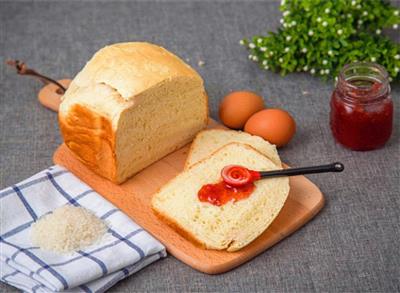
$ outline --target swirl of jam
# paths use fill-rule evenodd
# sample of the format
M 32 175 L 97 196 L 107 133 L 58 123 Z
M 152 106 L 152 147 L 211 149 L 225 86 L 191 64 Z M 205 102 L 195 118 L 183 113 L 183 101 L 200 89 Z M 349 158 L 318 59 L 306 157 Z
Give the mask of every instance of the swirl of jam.
M 251 195 L 255 188 L 254 181 L 260 179 L 260 175 L 259 172 L 250 170 L 242 166 L 234 165 L 230 165 L 223 168 L 221 172 L 222 181 L 215 184 L 206 184 L 199 190 L 198 195 L 199 200 L 203 202 L 208 202 L 214 205 L 219 206 L 223 205 L 230 201 L 236 201 L 247 198 Z

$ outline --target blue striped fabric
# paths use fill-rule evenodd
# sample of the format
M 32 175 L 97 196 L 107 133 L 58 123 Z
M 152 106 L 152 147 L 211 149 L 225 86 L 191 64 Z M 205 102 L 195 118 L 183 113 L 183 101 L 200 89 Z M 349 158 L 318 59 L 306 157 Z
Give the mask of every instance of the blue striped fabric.
M 20 190 L 36 184 L 47 180 L 47 176 L 42 176 L 33 180 L 22 183 L 18 185 L 18 187 Z M 12 189 L 6 189 L 2 191 L 0 191 L 0 198 L 1 198 L 14 193 L 14 190 Z M 69 171 L 63 170 L 61 170 L 61 171 L 53 173 L 53 177 L 56 177 L 68 172 Z
M 53 166 L 20 183 L 0 191 L 1 222 L 0 241 L 0 280 L 27 292 L 50 292 L 66 290 L 70 292 L 103 292 L 120 280 L 130 275 L 158 259 L 166 256 L 165 248 L 161 244 L 114 206 L 69 172 L 60 166 Z M 32 244 L 30 238 L 30 226 L 41 217 L 66 204 L 83 207 L 91 211 L 108 224 L 108 231 L 104 238 L 96 244 L 68 255 L 63 255 L 44 251 Z

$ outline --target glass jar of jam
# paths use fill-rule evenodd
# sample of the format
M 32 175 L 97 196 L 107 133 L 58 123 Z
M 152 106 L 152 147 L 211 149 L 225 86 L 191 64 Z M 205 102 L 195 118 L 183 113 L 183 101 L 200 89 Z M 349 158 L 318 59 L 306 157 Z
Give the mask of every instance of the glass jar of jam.
M 390 86 L 387 72 L 383 67 L 375 63 L 361 62 L 355 62 L 345 66 L 339 74 L 337 84 L 331 98 L 330 125 L 333 135 L 338 142 L 348 148 L 359 151 L 363 151 L 370 150 L 382 147 L 386 143 L 390 137 L 392 132 L 393 114 L 393 103 L 390 94 Z

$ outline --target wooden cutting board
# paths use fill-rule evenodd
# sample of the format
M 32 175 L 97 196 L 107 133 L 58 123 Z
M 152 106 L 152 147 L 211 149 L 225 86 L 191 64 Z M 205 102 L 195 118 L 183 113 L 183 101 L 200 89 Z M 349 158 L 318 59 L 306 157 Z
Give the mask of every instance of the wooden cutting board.
M 183 170 L 184 165 L 190 145 L 185 146 L 148 167 L 121 185 L 117 185 L 95 174 L 78 161 L 63 143 L 56 151 L 53 158 L 54 162 L 65 167 L 124 212 L 166 246 L 168 252 L 191 267 L 205 273 L 216 274 L 228 271 L 251 259 L 294 232 L 305 224 L 319 212 L 324 204 L 324 198 L 318 187 L 305 177 L 301 176 L 290 177 L 290 192 L 287 200 L 281 212 L 267 230 L 249 245 L 237 252 L 231 252 L 211 250 L 206 250 L 198 247 L 177 233 L 153 214 L 150 204 L 152 195 L 163 185 Z M 222 127 L 211 120 L 209 128 Z

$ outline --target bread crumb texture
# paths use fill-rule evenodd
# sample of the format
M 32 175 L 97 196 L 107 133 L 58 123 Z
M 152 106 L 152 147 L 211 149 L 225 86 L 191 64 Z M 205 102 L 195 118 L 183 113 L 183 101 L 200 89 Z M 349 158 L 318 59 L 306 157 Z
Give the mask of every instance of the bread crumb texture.
M 283 206 L 289 193 L 289 181 L 287 177 L 273 178 L 255 182 L 256 188 L 248 199 L 230 202 L 222 206 L 216 206 L 209 203 L 199 201 L 197 194 L 199 189 L 205 184 L 220 182 L 220 170 L 226 165 L 235 164 L 241 165 L 254 170 L 270 170 L 281 169 L 268 158 L 249 145 L 238 143 L 230 143 L 215 152 L 208 157 L 193 165 L 168 183 L 152 198 L 152 206 L 154 211 L 174 227 L 178 232 L 210 249 L 236 251 L 247 245 L 265 231 L 276 217 Z
M 105 222 L 100 219 L 87 209 L 81 207 L 77 207 L 69 205 L 65 205 L 54 210 L 52 213 L 45 215 L 32 225 L 31 235 L 33 244 L 41 248 L 41 249 L 58 253 L 70 253 L 77 250 L 82 249 L 93 244 L 104 236 L 107 230 Z

